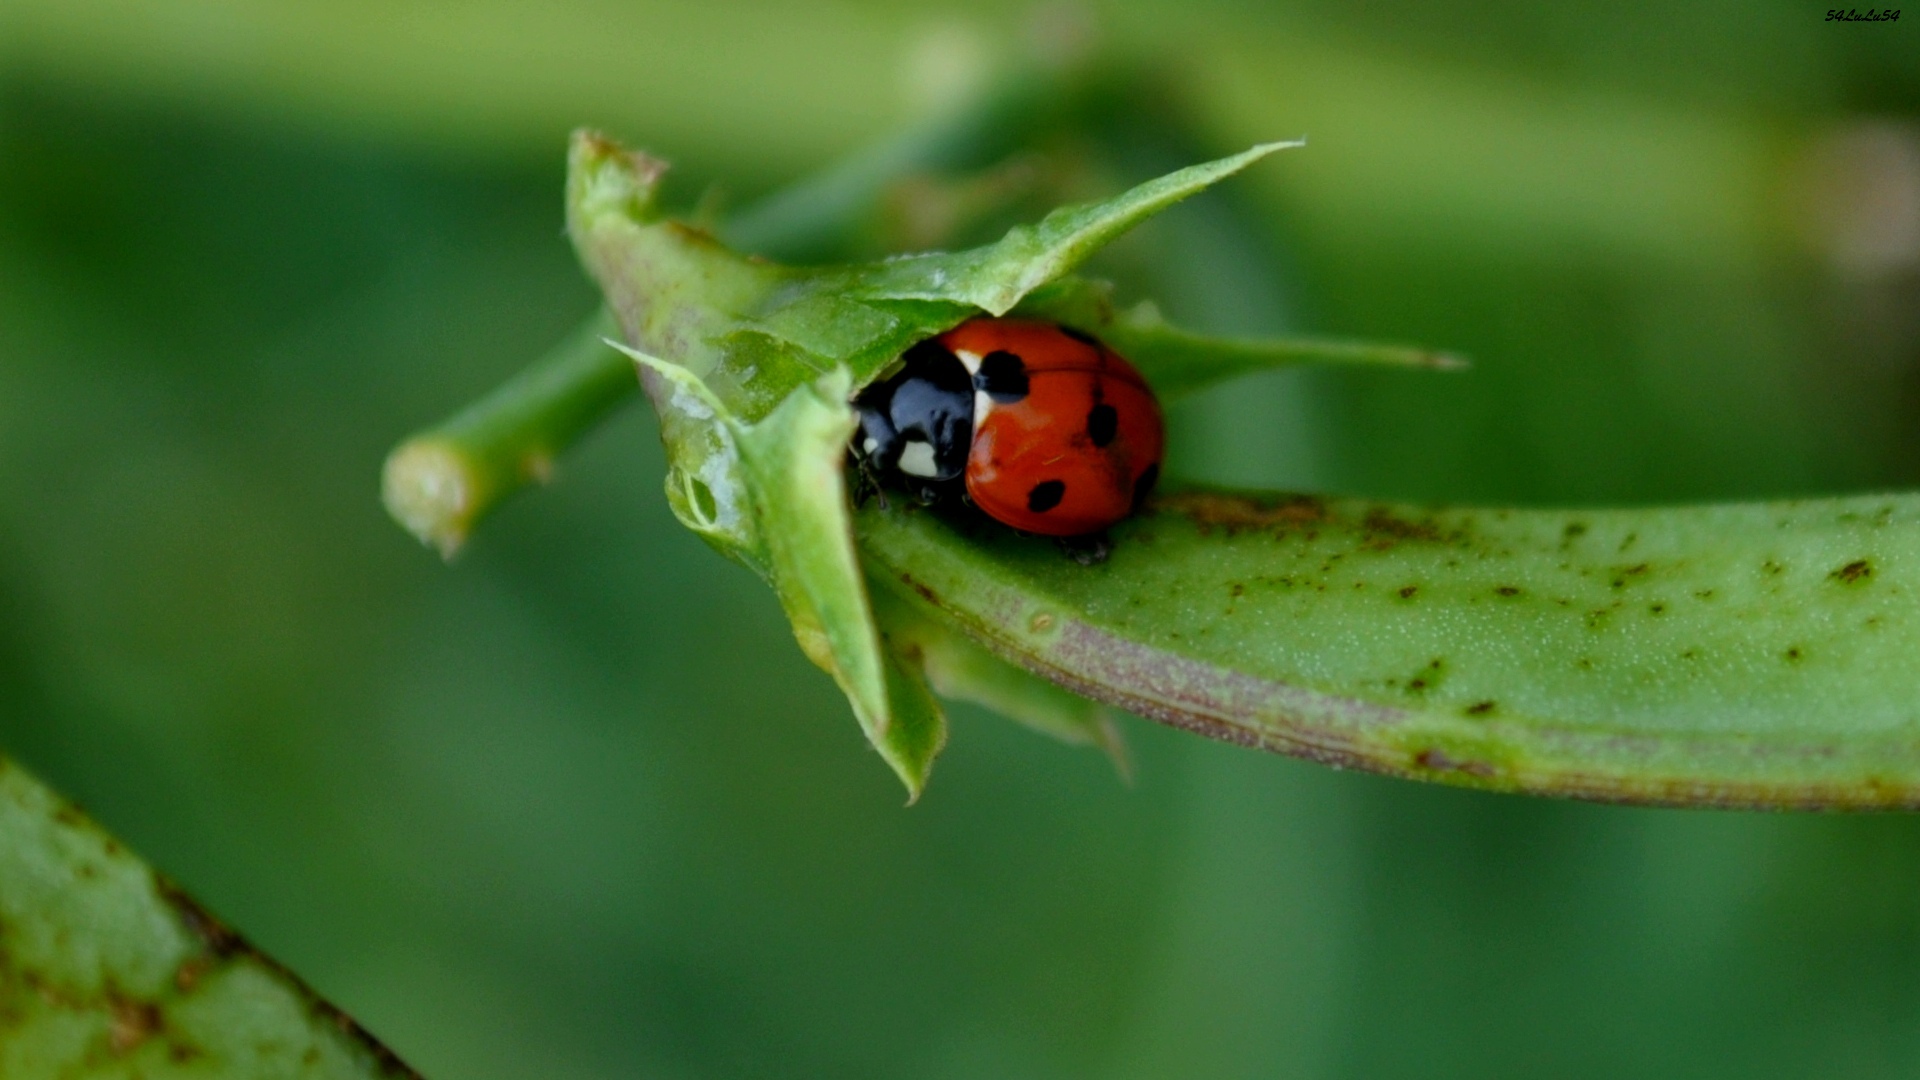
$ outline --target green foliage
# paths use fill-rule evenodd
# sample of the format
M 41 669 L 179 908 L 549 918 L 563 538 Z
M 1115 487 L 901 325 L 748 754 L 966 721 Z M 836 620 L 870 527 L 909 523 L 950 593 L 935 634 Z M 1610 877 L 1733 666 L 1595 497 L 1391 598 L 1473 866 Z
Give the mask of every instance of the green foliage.
M 1180 170 L 1101 203 L 1058 209 L 1035 227 L 1018 226 L 998 243 L 964 252 L 908 255 L 864 265 L 816 268 L 786 267 L 737 255 L 692 226 L 665 219 L 657 206 L 658 184 L 667 166 L 589 132 L 575 136 L 568 179 L 568 221 L 573 241 L 631 342 L 643 351 L 661 354 L 702 380 L 734 416 L 751 423 L 771 411 L 801 384 L 844 365 L 857 389 L 873 379 L 908 346 L 979 313 L 1006 314 L 1031 292 L 1066 275 L 1102 246 L 1164 209 L 1293 143 L 1269 143 L 1225 159 Z
M 1920 648 L 1920 497 L 1892 496 L 1685 509 L 1590 511 L 1439 510 L 1375 502 L 1186 490 L 1157 497 L 1148 512 L 1114 529 L 1114 556 L 1094 569 L 1072 564 L 1045 542 L 911 512 L 864 509 L 857 523 L 864 553 L 922 604 L 1003 656 L 1108 703 L 1221 738 L 1344 766 L 1499 790 L 1678 805 L 1877 808 L 1920 803 L 1920 745 L 1907 726 L 1920 675 L 1910 660 Z
M 415 1075 L 359 1027 L 193 902 L 80 813 L 5 758 L 0 756 L 0 1077 L 141 1078 L 156 1080 L 347 1080 L 351 1078 L 407 1078 Z
M 1452 370 L 1464 367 L 1466 362 L 1450 354 L 1421 348 L 1327 339 L 1296 338 L 1225 338 L 1188 332 L 1166 322 L 1154 301 L 1143 301 L 1127 309 L 1117 309 L 1112 300 L 1112 288 L 1103 282 L 1070 279 L 1047 285 L 1024 299 L 1020 312 L 1094 332 L 1137 366 L 1163 400 L 1172 402 L 1229 379 L 1299 364 L 1339 364 L 1418 367 Z
M 665 165 L 590 133 L 575 136 L 568 187 L 569 231 L 635 350 L 671 462 L 665 487 L 677 517 L 718 549 L 759 572 L 775 587 L 805 654 L 840 683 L 869 739 L 917 799 L 945 736 L 945 720 L 927 685 L 922 662 L 930 641 L 902 648 L 911 632 L 876 623 L 857 552 L 844 480 L 846 445 L 856 425 L 850 398 L 913 344 L 979 313 L 1006 314 L 1041 287 L 1052 286 L 1032 309 L 1137 347 L 1150 367 L 1183 392 L 1235 373 L 1310 359 L 1377 360 L 1373 351 L 1342 352 L 1311 344 L 1218 342 L 1171 328 L 1149 310 L 1116 316 L 1102 286 L 1065 277 L 1088 256 L 1144 220 L 1291 143 L 1274 143 L 1161 177 L 1104 202 L 1055 210 L 1036 226 L 1017 226 L 995 245 L 953 253 L 926 253 L 849 267 L 792 268 L 734 255 L 705 234 L 659 215 L 655 194 Z M 1117 747 L 1102 715 L 1051 706 L 1021 686 L 1031 678 L 977 653 L 943 667 L 943 678 L 963 696 L 1030 703 L 1015 709 L 1044 729 Z
M 1238 374 L 1308 358 L 1453 367 L 1448 356 L 1386 347 L 1217 340 L 1171 328 L 1150 305 L 1117 312 L 1104 285 L 1064 276 L 1096 249 L 1149 216 L 1287 144 L 1273 144 L 1153 180 L 1105 203 L 1061 209 L 983 249 L 907 256 L 862 266 L 802 269 L 743 259 L 653 209 L 661 164 L 586 134 L 575 139 L 569 206 L 574 240 L 631 340 L 674 360 L 637 352 L 671 458 L 668 493 L 681 520 L 773 583 L 807 655 L 838 680 L 868 736 L 917 798 L 945 732 L 913 650 L 881 645 L 906 633 L 875 620 L 854 539 L 904 595 L 999 657 L 1099 700 L 1224 738 L 1372 771 L 1503 790 L 1685 805 L 1886 806 L 1920 801 L 1920 748 L 1899 729 L 1920 683 L 1899 662 L 1920 644 L 1920 621 L 1905 617 L 1900 597 L 1920 592 L 1920 521 L 1908 499 L 1614 512 L 1439 511 L 1381 504 L 1175 492 L 1114 532 L 1122 554 L 1098 568 L 1072 565 L 1048 544 L 900 508 L 866 508 L 854 526 L 843 479 L 844 444 L 856 425 L 848 399 L 910 344 L 978 313 L 1032 312 L 1108 337 L 1172 398 Z M 984 658 L 961 666 L 989 684 L 1018 681 Z M 1052 726 L 1093 742 L 1101 731 L 1085 718 Z
M 1646 811 L 1499 796 L 1310 767 L 1125 718 L 1138 784 L 960 705 L 934 792 L 903 815 L 891 775 L 861 750 L 843 697 L 801 657 L 767 589 L 687 534 L 657 494 L 664 463 L 651 416 L 621 414 L 559 459 L 555 485 L 498 511 L 451 570 L 404 539 L 368 499 L 368 478 L 395 437 L 502 382 L 598 305 L 557 232 L 558 132 L 590 121 L 673 155 L 685 199 L 715 176 L 742 202 L 908 120 L 894 85 L 922 19 L 952 18 L 952 5 L 576 3 L 465 8 L 22 0 L 0 23 L 0 740 L 436 1076 L 1076 1077 L 1911 1076 L 1920 816 Z M 1174 410 L 1179 472 L 1245 486 L 1499 505 L 1631 505 L 1916 487 L 1910 293 L 1837 280 L 1806 250 L 1784 172 L 1837 124 L 1914 115 L 1917 52 L 1901 36 L 1812 33 L 1804 6 L 1638 6 L 1610 20 L 1555 5 L 1274 5 L 1104 4 L 1106 39 L 1138 56 L 1180 58 L 1176 100 L 1201 135 L 1159 159 L 1098 144 L 1089 192 L 1272 135 L 1308 132 L 1314 145 L 1148 225 L 1099 267 L 1182 325 L 1236 335 L 1295 329 L 1457 346 L 1477 365 L 1464 379 L 1313 371 L 1239 381 Z M 1185 228 L 1225 219 L 1266 274 L 1248 274 Z

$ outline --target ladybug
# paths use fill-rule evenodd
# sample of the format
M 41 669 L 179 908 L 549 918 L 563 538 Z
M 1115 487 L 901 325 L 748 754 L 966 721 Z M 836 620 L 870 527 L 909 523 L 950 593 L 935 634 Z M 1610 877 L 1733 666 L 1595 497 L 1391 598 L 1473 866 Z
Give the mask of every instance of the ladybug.
M 944 501 L 962 490 L 971 502 L 996 520 L 1026 532 L 1064 538 L 1089 536 L 1117 523 L 1136 509 L 1157 480 L 1165 440 L 1162 413 L 1152 390 L 1132 365 L 1092 336 L 1042 321 L 981 317 L 913 346 L 904 354 L 899 372 L 866 388 L 855 400 L 860 425 L 853 448 L 857 459 L 882 484 L 903 488 L 925 502 Z

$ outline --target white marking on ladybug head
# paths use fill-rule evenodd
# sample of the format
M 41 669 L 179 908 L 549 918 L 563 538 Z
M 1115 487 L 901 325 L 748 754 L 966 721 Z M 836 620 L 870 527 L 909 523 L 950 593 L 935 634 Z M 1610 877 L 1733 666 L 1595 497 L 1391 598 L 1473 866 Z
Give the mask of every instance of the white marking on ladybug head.
M 899 471 L 907 475 L 925 478 L 934 478 L 938 472 L 933 448 L 931 444 L 923 441 L 914 440 L 905 442 L 897 466 Z
M 976 391 L 975 398 L 974 427 L 977 432 L 983 425 L 996 404 L 986 391 Z
M 961 362 L 970 376 L 976 375 L 979 370 L 982 358 L 980 354 L 965 350 L 956 350 L 954 354 Z
M 869 435 L 864 441 L 863 446 L 863 452 L 870 456 L 878 450 L 879 446 L 878 440 Z

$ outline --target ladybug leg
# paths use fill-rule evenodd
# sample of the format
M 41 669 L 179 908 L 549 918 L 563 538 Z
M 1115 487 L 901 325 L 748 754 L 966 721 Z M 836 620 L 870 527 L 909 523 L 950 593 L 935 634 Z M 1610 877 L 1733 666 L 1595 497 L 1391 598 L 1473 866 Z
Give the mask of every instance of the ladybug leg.
M 876 499 L 881 510 L 886 512 L 891 509 L 885 490 L 871 461 L 863 455 L 855 455 L 857 481 L 855 486 L 854 503 L 856 507 L 863 505 L 869 494 Z
M 1104 531 L 1078 536 L 1056 538 L 1056 544 L 1067 557 L 1082 566 L 1093 566 L 1106 562 L 1110 555 L 1113 545 L 1110 536 Z
M 910 478 L 907 485 L 910 495 L 921 505 L 927 507 L 943 507 L 965 498 L 964 488 L 954 481 L 924 480 Z

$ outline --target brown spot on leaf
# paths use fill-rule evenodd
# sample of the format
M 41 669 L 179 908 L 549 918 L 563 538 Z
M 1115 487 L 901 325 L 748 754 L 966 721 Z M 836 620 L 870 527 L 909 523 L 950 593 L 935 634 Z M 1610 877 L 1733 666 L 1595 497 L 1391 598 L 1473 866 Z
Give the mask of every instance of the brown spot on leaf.
M 1436 747 L 1422 750 L 1415 757 L 1415 763 L 1424 768 L 1441 772 L 1457 772 L 1475 776 L 1488 777 L 1495 775 L 1496 771 L 1492 765 L 1486 762 L 1469 759 L 1454 758 L 1442 749 Z
M 80 1002 L 67 995 L 59 988 L 50 984 L 36 972 L 29 970 L 21 973 L 21 982 L 45 1003 L 59 1009 L 77 1009 L 82 1007 Z
M 1650 571 L 1650 564 L 1643 563 L 1619 569 L 1609 584 L 1616 589 L 1623 588 L 1630 580 L 1647 575 Z
M 1496 707 L 1496 703 L 1490 699 L 1472 704 L 1464 710 L 1467 715 L 1476 716 L 1485 716 L 1491 714 Z
M 1414 585 L 1408 585 L 1398 589 L 1398 595 L 1403 599 L 1411 599 L 1418 591 L 1418 587 Z
M 1325 500 L 1312 496 L 1295 496 L 1273 500 L 1211 492 L 1184 492 L 1151 499 L 1150 504 L 1154 511 L 1179 514 L 1194 522 L 1204 535 L 1219 527 L 1232 536 L 1242 531 L 1290 527 L 1319 522 L 1327 517 Z
M 1366 534 L 1366 547 L 1377 550 L 1386 550 L 1403 541 L 1424 541 L 1437 542 L 1447 539 L 1433 520 L 1411 520 L 1397 515 L 1385 507 L 1374 507 L 1367 512 L 1362 523 Z
M 1873 570 L 1869 561 L 1865 559 L 1859 559 L 1848 563 L 1830 573 L 1829 578 L 1838 582 L 1851 585 L 1871 577 Z
M 176 988 L 183 994 L 193 992 L 203 977 L 215 967 L 214 959 L 203 954 L 189 958 L 176 969 L 174 980 Z
M 930 587 L 919 581 L 910 574 L 902 573 L 900 577 L 903 584 L 905 584 L 930 604 L 939 607 L 940 603 L 938 596 Z
M 115 1056 L 122 1056 L 132 1051 L 161 1029 L 163 1021 L 159 1008 L 153 1003 L 114 996 L 110 1001 L 112 1016 L 109 1033 L 110 1046 Z

